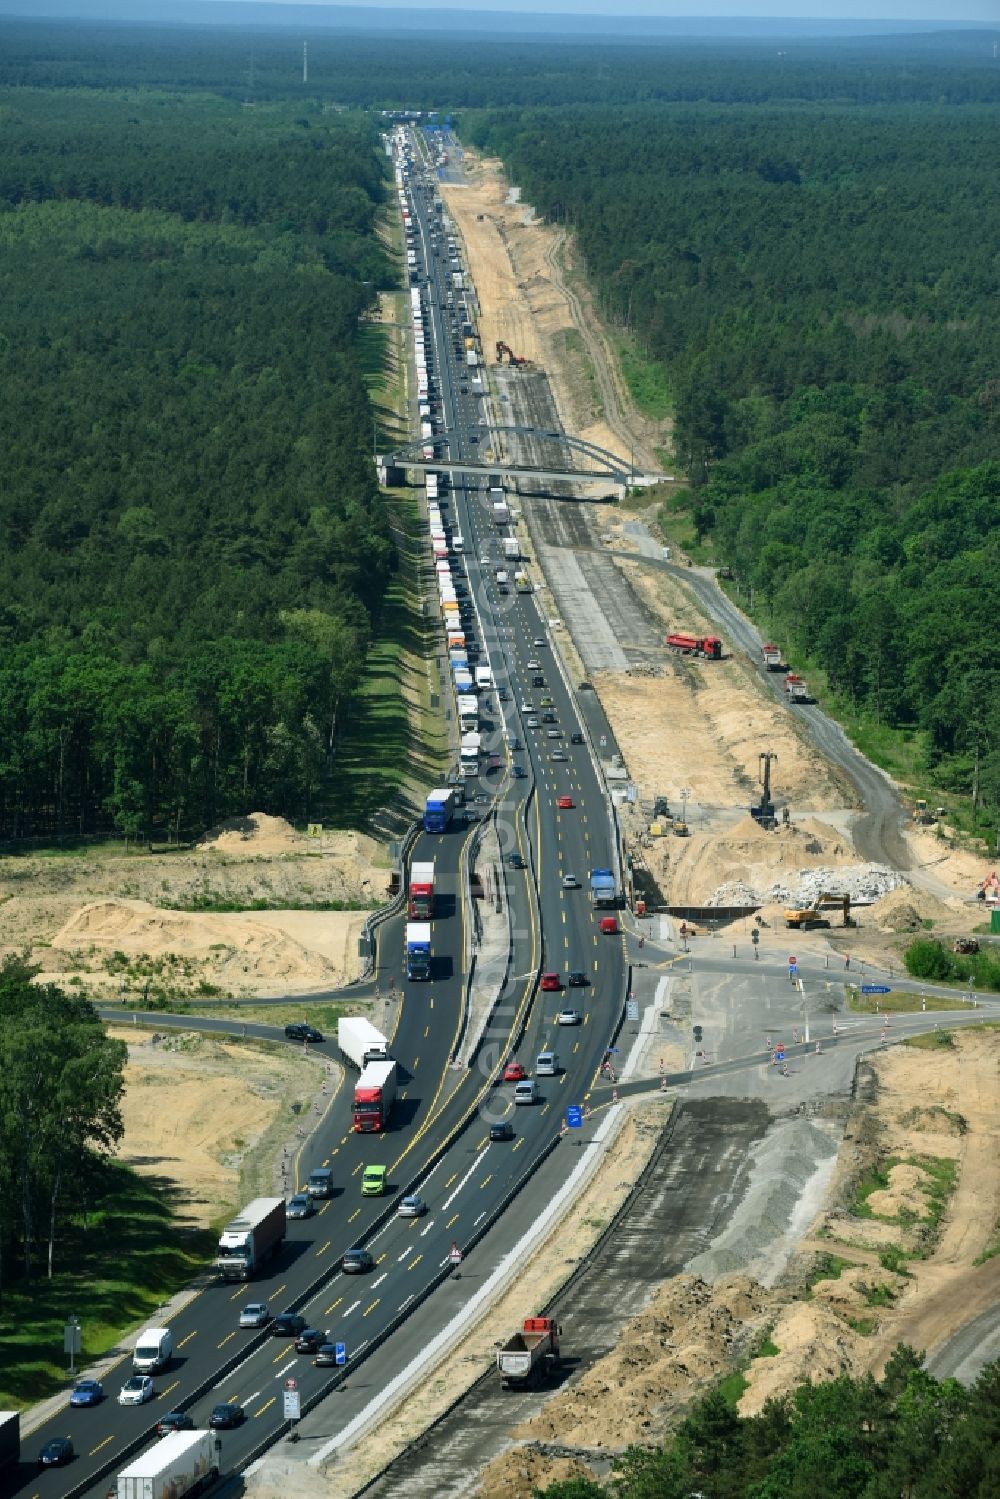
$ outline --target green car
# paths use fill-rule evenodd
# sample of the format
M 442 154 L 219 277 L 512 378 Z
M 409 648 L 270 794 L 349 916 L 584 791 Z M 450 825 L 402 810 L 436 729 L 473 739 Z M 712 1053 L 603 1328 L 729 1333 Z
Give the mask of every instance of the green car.
M 362 1180 L 362 1196 L 369 1196 L 383 1195 L 386 1189 L 386 1180 L 387 1168 L 383 1165 L 373 1165 L 365 1168 Z

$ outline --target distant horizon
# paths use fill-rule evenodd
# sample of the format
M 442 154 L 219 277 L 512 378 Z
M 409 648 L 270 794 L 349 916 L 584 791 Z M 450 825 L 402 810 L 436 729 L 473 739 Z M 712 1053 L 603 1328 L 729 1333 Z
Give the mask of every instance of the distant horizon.
M 595 33 L 604 23 L 634 35 L 747 39 L 785 34 L 813 38 L 966 30 L 1000 31 L 995 0 L 961 0 L 963 13 L 959 18 L 940 14 L 941 0 L 873 0 L 881 13 L 873 17 L 869 0 L 704 0 L 692 14 L 692 0 L 625 0 L 621 10 L 610 9 L 613 0 L 544 0 L 540 8 L 533 0 L 518 0 L 480 5 L 471 0 L 437 0 L 429 6 L 422 0 L 253 0 L 0 0 L 0 15 L 43 20 L 140 22 L 163 25 L 181 24 L 364 29 L 367 23 L 382 33 L 395 21 L 401 28 L 439 30 L 443 23 L 456 30 L 570 32 L 576 22 L 581 33 Z

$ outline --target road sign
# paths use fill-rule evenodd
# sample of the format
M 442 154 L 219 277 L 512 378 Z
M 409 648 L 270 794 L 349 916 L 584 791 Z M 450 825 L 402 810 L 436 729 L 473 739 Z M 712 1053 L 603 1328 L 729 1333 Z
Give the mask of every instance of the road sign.
M 449 1262 L 453 1265 L 461 1264 L 463 1257 L 462 1252 L 457 1243 L 453 1243 L 448 1256 Z
M 755 930 L 751 935 L 752 945 L 758 945 L 760 940 L 760 936 L 759 932 Z
M 566 1116 L 566 1120 L 568 1128 L 581 1128 L 583 1120 L 582 1109 L 579 1105 L 573 1105 L 567 1107 Z
M 775 1048 L 773 1055 L 775 1060 L 780 1062 L 785 1060 L 785 1051 L 782 1045 Z
M 599 740 L 599 744 L 601 748 L 606 748 L 607 744 L 607 739 L 605 735 L 601 735 Z
M 638 1019 L 638 1002 L 633 998 L 629 998 L 626 1007 L 626 1018 L 630 1021 L 634 1021 Z
M 346 1345 L 343 1343 L 335 1343 L 335 1361 L 337 1366 L 341 1366 L 345 1365 L 347 1360 L 346 1351 Z
M 289 1377 L 284 1382 L 284 1390 L 293 1391 L 298 1388 L 296 1377 Z
M 794 955 L 789 955 L 788 962 L 789 966 L 793 968 L 797 966 L 797 957 Z
M 283 1392 L 283 1418 L 288 1421 L 298 1421 L 301 1416 L 300 1394 L 298 1389 L 290 1390 L 286 1388 Z
M 883 985 L 862 985 L 860 992 L 864 994 L 886 995 L 892 992 L 891 987 Z

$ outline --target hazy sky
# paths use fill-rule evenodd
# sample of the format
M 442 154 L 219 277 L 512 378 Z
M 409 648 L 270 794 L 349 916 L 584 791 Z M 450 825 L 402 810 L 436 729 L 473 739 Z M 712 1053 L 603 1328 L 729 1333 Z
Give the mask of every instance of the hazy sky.
M 1000 27 L 1000 0 L 621 0 L 617 5 L 614 0 L 349 0 L 353 4 L 364 4 L 403 9 L 454 8 L 470 12 L 482 11 L 659 16 L 794 17 L 813 19 L 843 19 L 940 20 L 945 27 L 950 20 L 979 20 Z M 271 0 L 271 3 L 330 4 L 332 0 Z

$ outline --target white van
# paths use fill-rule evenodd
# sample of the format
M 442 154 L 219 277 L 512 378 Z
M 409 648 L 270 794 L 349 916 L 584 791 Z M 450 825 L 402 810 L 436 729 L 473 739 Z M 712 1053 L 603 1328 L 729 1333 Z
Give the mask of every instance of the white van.
M 537 1076 L 558 1076 L 560 1069 L 558 1054 L 553 1051 L 547 1051 L 538 1055 L 535 1066 L 535 1072 Z
M 139 1334 L 133 1354 L 133 1368 L 137 1373 L 152 1374 L 161 1370 L 169 1363 L 173 1349 L 171 1331 L 165 1328 L 150 1328 Z
M 514 1092 L 514 1105 L 534 1105 L 538 1098 L 537 1086 L 533 1079 L 524 1079 L 516 1084 Z

